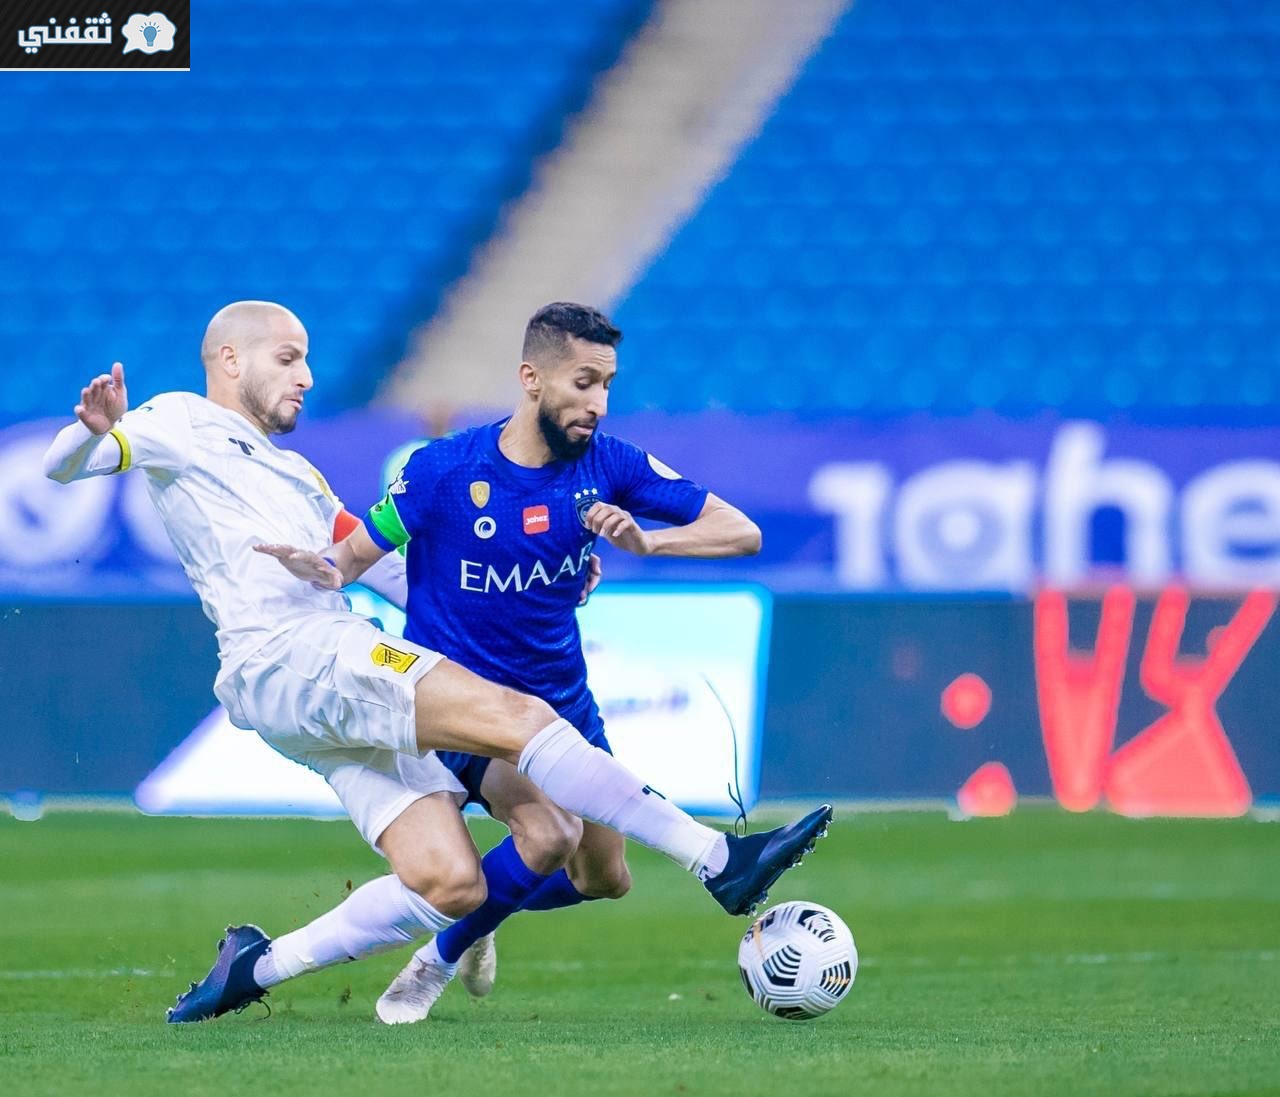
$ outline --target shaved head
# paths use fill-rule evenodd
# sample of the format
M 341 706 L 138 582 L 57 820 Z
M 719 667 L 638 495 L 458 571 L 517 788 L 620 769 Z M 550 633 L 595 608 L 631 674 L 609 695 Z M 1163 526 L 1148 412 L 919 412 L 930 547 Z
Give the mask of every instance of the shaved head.
M 246 349 L 271 337 L 277 324 L 281 321 L 301 327 L 300 321 L 288 308 L 273 302 L 246 300 L 231 303 L 218 311 L 209 322 L 201 346 L 201 358 L 207 368 L 217 361 L 220 347 L 225 346 Z
M 208 324 L 201 347 L 209 400 L 238 411 L 267 434 L 287 433 L 293 429 L 307 392 L 313 385 L 307 358 L 309 342 L 305 327 L 292 311 L 277 303 L 262 301 L 237 301 L 219 310 Z

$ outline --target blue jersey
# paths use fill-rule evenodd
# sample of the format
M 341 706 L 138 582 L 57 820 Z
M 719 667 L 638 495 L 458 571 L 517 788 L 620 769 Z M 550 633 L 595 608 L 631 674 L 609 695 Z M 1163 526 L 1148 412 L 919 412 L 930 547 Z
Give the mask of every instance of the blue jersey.
M 575 612 L 587 575 L 595 537 L 582 518 L 596 501 L 615 504 L 636 516 L 682 526 L 699 516 L 708 492 L 629 443 L 597 431 L 582 457 L 531 469 L 511 462 L 497 447 L 504 421 L 436 440 L 415 451 L 383 500 L 372 508 L 364 522 L 372 539 L 386 550 L 407 543 L 408 596 L 406 638 L 442 653 L 485 678 L 541 698 L 590 739 L 601 730 L 597 706 L 587 686 L 585 661 Z

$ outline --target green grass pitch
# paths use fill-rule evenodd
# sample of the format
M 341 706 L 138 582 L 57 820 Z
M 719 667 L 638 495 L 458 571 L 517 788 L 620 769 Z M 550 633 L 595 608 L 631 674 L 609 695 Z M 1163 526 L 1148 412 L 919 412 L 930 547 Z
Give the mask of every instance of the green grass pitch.
M 7 1095 L 304 1095 L 642 1094 L 811 1095 L 1280 1094 L 1280 825 L 1255 822 L 1133 821 L 1028 808 L 1007 819 L 958 823 L 927 813 L 838 815 L 830 836 L 771 898 L 810 898 L 833 907 L 849 921 L 863 957 L 856 984 L 839 1010 L 815 1023 L 784 1023 L 760 1013 L 742 991 L 734 962 L 745 921 L 723 917 L 695 882 L 657 856 L 633 850 L 635 888 L 626 900 L 516 917 L 499 934 L 499 981 L 493 996 L 476 1004 L 454 985 L 426 1024 L 386 1029 L 373 1019 L 372 1003 L 407 954 L 386 955 L 308 977 L 274 991 L 270 1019 L 260 1007 L 201 1026 L 165 1026 L 162 1013 L 180 989 L 207 969 L 222 925 L 247 919 L 276 934 L 318 914 L 381 868 L 347 824 L 303 821 L 150 819 L 121 814 L 60 814 L 30 824 L 0 817 L 0 1091 Z M 499 828 L 484 822 L 474 828 L 482 849 L 497 839 Z

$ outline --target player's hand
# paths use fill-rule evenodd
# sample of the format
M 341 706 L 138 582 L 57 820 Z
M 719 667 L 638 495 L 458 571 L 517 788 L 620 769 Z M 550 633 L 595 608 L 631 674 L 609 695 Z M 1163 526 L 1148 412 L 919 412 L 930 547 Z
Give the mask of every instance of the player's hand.
M 95 435 L 105 435 L 128 409 L 127 393 L 124 378 L 123 364 L 115 362 L 110 374 L 101 374 L 82 390 L 80 403 L 75 406 L 76 417 Z
M 274 557 L 294 576 L 311 584 L 320 590 L 340 590 L 344 585 L 343 574 L 336 566 L 317 553 L 281 544 L 260 544 L 252 546 L 255 551 Z
M 648 556 L 652 551 L 650 535 L 639 527 L 630 513 L 614 505 L 601 502 L 592 506 L 585 516 L 585 524 L 592 532 L 605 537 L 610 544 L 639 556 Z
M 589 556 L 588 572 L 586 582 L 578 602 L 578 606 L 584 606 L 591 595 L 601 582 L 602 576 L 602 563 L 600 557 L 593 553 Z

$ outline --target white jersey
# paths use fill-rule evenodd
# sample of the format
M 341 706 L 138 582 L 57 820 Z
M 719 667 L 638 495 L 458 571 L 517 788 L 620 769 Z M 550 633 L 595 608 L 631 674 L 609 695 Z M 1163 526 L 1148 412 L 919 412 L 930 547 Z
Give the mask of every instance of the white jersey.
M 292 576 L 276 559 L 253 551 L 255 543 L 283 543 L 320 552 L 333 541 L 334 518 L 343 508 L 322 477 L 302 455 L 278 447 L 243 416 L 193 393 L 175 392 L 159 395 L 124 415 L 103 439 L 114 438 L 119 447 L 103 445 L 74 476 L 141 469 L 146 475 L 149 494 L 206 613 L 216 626 L 221 664 L 219 682 L 268 641 L 305 615 L 346 610 L 349 605 L 342 594 L 318 589 Z

